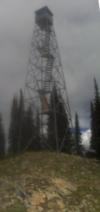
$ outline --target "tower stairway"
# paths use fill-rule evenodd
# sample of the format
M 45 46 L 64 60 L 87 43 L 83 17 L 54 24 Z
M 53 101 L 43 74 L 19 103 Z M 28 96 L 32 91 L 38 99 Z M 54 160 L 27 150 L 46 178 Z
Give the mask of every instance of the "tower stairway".
M 50 92 L 50 86 L 52 78 L 52 72 L 53 68 L 54 58 L 52 55 L 49 55 L 49 58 L 48 58 L 46 67 L 45 72 L 44 85 L 43 87 L 45 92 L 47 93 Z

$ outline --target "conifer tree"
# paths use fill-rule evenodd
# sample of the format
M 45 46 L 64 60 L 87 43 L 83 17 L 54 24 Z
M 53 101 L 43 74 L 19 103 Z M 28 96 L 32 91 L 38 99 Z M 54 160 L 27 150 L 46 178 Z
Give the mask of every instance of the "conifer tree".
M 63 101 L 61 95 L 57 93 L 57 90 L 55 86 L 51 94 L 50 107 L 50 112 L 48 122 L 48 142 L 52 149 L 56 151 L 61 151 L 70 152 L 70 147 L 71 143 L 70 138 L 71 140 L 71 135 L 69 125 L 68 118 L 65 109 Z
M 36 115 L 35 128 L 34 136 L 35 150 L 41 150 L 42 148 L 40 141 L 40 122 L 39 113 L 37 109 Z
M 5 152 L 5 136 L 4 127 L 2 121 L 2 116 L 0 113 L 0 157 L 4 156 Z
M 58 134 L 58 138 L 60 150 L 61 151 L 69 153 L 71 153 L 72 143 L 71 132 L 70 130 L 68 117 L 66 112 L 64 103 L 61 96 L 59 94 L 59 103 L 57 115 L 57 122 Z
M 98 86 L 96 79 L 94 79 L 94 83 L 95 95 L 93 103 L 91 110 L 91 126 L 92 134 L 91 145 L 96 151 L 97 157 L 100 158 L 100 98 Z
M 33 141 L 34 129 L 33 114 L 31 107 L 30 105 L 26 111 L 25 110 L 23 123 L 22 130 L 22 150 L 26 149 L 27 150 L 31 149 L 32 151 L 33 147 Z
M 76 151 L 76 154 L 81 155 L 82 154 L 82 150 L 81 137 L 80 129 L 79 120 L 78 114 L 76 112 L 75 117 L 75 143 L 76 149 L 75 147 Z
M 24 140 L 23 136 L 24 126 L 25 117 L 24 119 L 25 114 L 24 101 L 23 91 L 21 90 L 20 89 L 20 93 L 18 107 L 18 150 L 19 154 L 23 149 L 24 141 L 23 138 Z
M 55 151 L 58 151 L 58 144 L 56 140 L 58 140 L 58 134 L 57 123 L 57 119 L 56 108 L 58 104 L 58 98 L 56 88 L 54 87 L 51 94 L 50 99 L 50 106 L 49 104 L 50 110 L 48 120 L 48 144 L 49 148 Z
M 19 126 L 18 119 L 18 100 L 17 96 L 14 96 L 12 102 L 11 110 L 10 121 L 9 134 L 9 138 L 8 136 L 9 142 L 10 152 L 13 153 L 17 153 L 18 151 L 18 130 Z
M 90 107 L 91 117 L 90 115 L 91 119 L 91 124 L 90 122 L 91 126 L 91 130 L 92 134 L 91 139 L 91 149 L 92 149 L 96 150 L 96 146 L 95 137 L 95 117 L 94 106 L 93 102 L 90 103 Z
M 40 150 L 40 129 L 39 116 L 37 111 L 36 120 L 33 119 L 33 113 L 32 108 L 33 107 L 29 106 L 26 111 L 25 113 L 23 125 L 22 142 L 23 150 L 27 150 L 36 151 Z

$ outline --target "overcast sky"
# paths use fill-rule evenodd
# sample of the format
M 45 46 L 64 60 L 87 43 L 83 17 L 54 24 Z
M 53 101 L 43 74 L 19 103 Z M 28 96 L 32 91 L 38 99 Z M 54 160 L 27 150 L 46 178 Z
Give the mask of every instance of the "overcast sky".
M 81 126 L 84 127 L 89 127 L 89 103 L 93 96 L 93 77 L 96 76 L 100 87 L 100 13 L 98 7 L 98 0 L 60 0 L 62 1 L 54 0 L 0 0 L 0 111 L 3 112 L 6 123 L 8 123 L 8 119 L 9 115 L 11 100 L 14 94 L 18 92 L 20 88 L 24 87 L 25 76 L 27 71 L 27 64 L 28 62 L 30 45 L 32 34 L 34 27 L 34 11 L 46 5 L 50 8 L 54 15 L 54 21 L 55 29 L 59 45 L 61 55 L 62 59 L 63 67 L 66 78 L 72 113 L 73 117 L 76 110 L 79 113 Z

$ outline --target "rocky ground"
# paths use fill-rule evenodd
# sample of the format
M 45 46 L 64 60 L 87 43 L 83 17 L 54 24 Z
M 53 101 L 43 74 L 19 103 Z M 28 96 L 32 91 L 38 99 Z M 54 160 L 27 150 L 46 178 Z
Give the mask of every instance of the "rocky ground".
M 61 212 L 100 212 L 100 164 L 98 161 L 94 160 L 82 158 L 75 156 L 71 156 L 63 154 L 47 153 L 46 152 L 34 153 L 26 153 L 20 156 L 13 158 L 8 158 L 0 161 L 0 212 L 56 212 L 54 211 Z

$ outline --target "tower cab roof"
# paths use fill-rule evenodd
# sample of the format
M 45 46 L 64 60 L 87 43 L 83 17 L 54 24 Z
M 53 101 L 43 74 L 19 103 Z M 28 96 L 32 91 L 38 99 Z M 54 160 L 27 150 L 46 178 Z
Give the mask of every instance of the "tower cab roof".
M 49 14 L 47 15 L 53 16 L 53 14 L 47 6 L 44 7 L 36 11 L 36 15 L 40 15 L 40 16 L 44 14 Z

